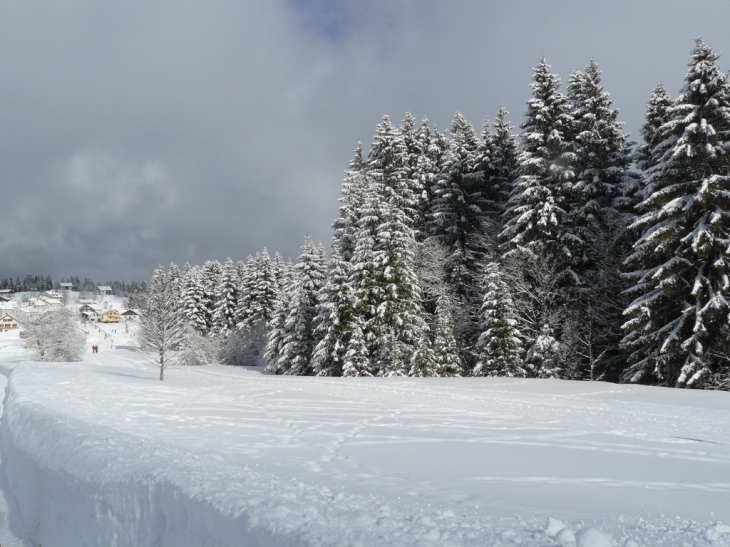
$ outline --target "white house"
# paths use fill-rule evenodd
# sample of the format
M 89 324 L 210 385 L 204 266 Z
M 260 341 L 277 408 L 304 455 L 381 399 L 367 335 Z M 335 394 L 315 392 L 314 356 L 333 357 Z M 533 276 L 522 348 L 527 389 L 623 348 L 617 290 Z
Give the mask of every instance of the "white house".
M 85 306 L 81 312 L 81 317 L 82 321 L 87 322 L 98 322 L 101 320 L 102 314 L 101 310 L 95 309 L 89 306 Z
M 41 301 L 48 309 L 52 310 L 61 308 L 63 305 L 61 300 L 44 296 L 37 299 L 37 301 Z
M 139 313 L 132 309 L 128 309 L 120 314 L 121 320 L 123 322 L 138 322 L 139 318 Z

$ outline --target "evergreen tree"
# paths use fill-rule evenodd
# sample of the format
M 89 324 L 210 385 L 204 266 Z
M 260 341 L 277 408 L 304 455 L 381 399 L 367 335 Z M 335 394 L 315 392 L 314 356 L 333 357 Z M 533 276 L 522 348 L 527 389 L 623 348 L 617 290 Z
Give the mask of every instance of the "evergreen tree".
M 249 254 L 246 263 L 239 262 L 237 269 L 237 274 L 239 282 L 239 289 L 236 313 L 239 322 L 237 326 L 240 329 L 245 329 L 250 323 L 254 314 L 257 277 L 258 264 L 261 258 L 259 252 L 255 258 Z
M 213 332 L 224 336 L 235 330 L 237 323 L 236 311 L 238 295 L 238 291 L 237 274 L 232 259 L 229 257 L 226 262 L 221 275 L 219 285 L 217 291 L 217 303 L 212 318 L 213 328 Z
M 348 377 L 373 376 L 372 368 L 366 340 L 362 328 L 362 322 L 359 317 L 353 321 L 352 328 L 352 333 L 348 341 L 347 348 L 343 362 L 342 375 Z
M 441 297 L 437 302 L 434 326 L 434 334 L 433 351 L 436 363 L 437 376 L 460 376 L 463 372 L 463 367 L 460 355 L 459 348 L 455 335 L 455 328 L 452 311 L 453 304 L 448 297 Z
M 315 320 L 315 333 L 319 340 L 313 354 L 312 365 L 314 374 L 322 376 L 339 376 L 343 374 L 343 366 L 348 346 L 352 335 L 355 305 L 354 291 L 349 282 L 352 267 L 351 263 L 343 259 L 336 241 L 330 261 L 326 282 L 320 291 L 317 300 L 317 314 Z
M 502 233 L 506 249 L 545 247 L 550 253 L 568 265 L 571 257 L 570 249 L 573 245 L 565 228 L 568 201 L 573 176 L 571 148 L 564 138 L 572 132 L 572 123 L 565 97 L 559 91 L 559 78 L 550 72 L 550 67 L 543 57 L 534 71 L 532 94 L 521 130 L 522 147 L 518 157 L 518 178 L 509 200 L 505 216 L 505 227 Z
M 563 356 L 564 349 L 554 336 L 550 325 L 545 324 L 527 353 L 525 360 L 526 367 L 532 376 L 540 378 L 560 378 L 565 376 L 564 369 L 565 368 Z
M 213 331 L 213 317 L 217 304 L 217 296 L 222 274 L 222 268 L 220 263 L 217 261 L 206 261 L 202 268 L 201 277 L 202 285 L 205 293 L 206 307 L 206 319 L 209 331 Z
M 483 302 L 480 312 L 480 327 L 481 333 L 476 345 L 479 352 L 479 360 L 473 372 L 473 376 L 495 376 L 522 377 L 526 376 L 521 355 L 522 351 L 522 345 L 521 338 L 514 315 L 514 306 L 509 288 L 503 276 L 498 262 L 488 263 L 485 279 L 485 290 Z
M 303 252 L 296 267 L 299 273 L 289 304 L 287 316 L 283 325 L 283 333 L 278 332 L 269 340 L 270 344 L 273 339 L 281 338 L 281 346 L 276 363 L 271 366 L 270 370 L 279 373 L 294 375 L 309 375 L 313 372 L 311 360 L 316 341 L 313 330 L 313 321 L 316 311 L 316 297 L 324 283 L 325 277 L 324 251 L 315 247 L 310 237 L 306 237 Z
M 196 266 L 189 269 L 183 279 L 183 287 L 181 301 L 183 312 L 183 316 L 187 324 L 202 336 L 208 332 L 207 315 L 207 310 L 205 292 L 201 279 L 200 269 Z
M 601 368 L 611 379 L 615 379 L 617 366 L 626 356 L 618 348 L 621 337 L 622 311 L 629 302 L 619 296 L 625 288 L 620 269 L 631 243 L 630 233 L 626 228 L 633 217 L 634 198 L 640 185 L 637 176 L 628 169 L 632 160 L 629 141 L 621 128 L 623 124 L 617 121 L 618 111 L 612 108 L 613 101 L 601 85 L 601 74 L 596 63 L 592 60 L 584 72 L 574 71 L 568 86 L 568 101 L 571 106 L 574 183 L 569 199 L 566 231 L 572 236 L 570 268 L 573 277 L 569 298 L 576 329 L 581 333 L 575 340 L 577 353 L 573 357 L 572 370 L 581 378 L 596 373 L 592 355 L 602 354 Z
M 490 218 L 496 225 L 501 227 L 502 219 L 517 176 L 517 162 L 518 150 L 512 126 L 506 119 L 507 112 L 503 105 L 500 105 L 497 116 L 489 132 L 486 127 L 482 144 L 489 153 L 481 153 L 482 161 L 486 161 L 484 169 L 486 185 L 487 199 L 490 205 L 490 210 L 496 213 Z
M 632 351 L 628 366 L 621 379 L 626 382 L 657 382 L 665 385 L 683 387 L 702 387 L 724 371 L 730 346 L 728 323 L 728 242 L 730 238 L 730 162 L 728 158 L 730 130 L 730 105 L 727 76 L 717 66 L 718 55 L 698 38 L 683 88 L 674 106 L 669 109 L 670 121 L 659 128 L 661 142 L 657 146 L 663 153 L 649 173 L 645 185 L 645 198 L 641 205 L 643 214 L 634 225 L 644 231 L 629 260 L 634 269 L 630 277 L 635 282 L 630 292 L 636 298 L 626 311 L 630 318 L 625 327 L 628 331 L 623 343 Z
M 671 110 L 674 103 L 664 86 L 661 82 L 653 91 L 647 106 L 645 122 L 640 131 L 644 143 L 637 147 L 634 160 L 638 168 L 646 173 L 658 163 L 663 152 L 659 146 L 663 141 L 661 128 L 671 120 Z
M 342 259 L 348 261 L 352 258 L 355 248 L 355 234 L 359 210 L 362 204 L 363 186 L 365 182 L 365 174 L 366 168 L 362 153 L 362 144 L 358 143 L 354 158 L 350 164 L 350 168 L 346 173 L 346 178 L 342 187 L 342 195 L 339 200 L 342 204 L 340 208 L 340 216 L 333 222 L 334 235 L 333 239 L 337 242 Z
M 484 236 L 488 233 L 489 219 L 489 203 L 486 197 L 483 167 L 489 161 L 473 128 L 459 112 L 452 124 L 448 155 L 445 160 L 442 173 L 438 176 L 429 216 L 431 234 L 439 238 L 449 249 L 446 267 L 448 277 L 465 312 L 459 326 L 459 337 L 462 347 L 470 346 L 477 333 L 477 316 L 479 304 L 479 262 L 486 251 Z

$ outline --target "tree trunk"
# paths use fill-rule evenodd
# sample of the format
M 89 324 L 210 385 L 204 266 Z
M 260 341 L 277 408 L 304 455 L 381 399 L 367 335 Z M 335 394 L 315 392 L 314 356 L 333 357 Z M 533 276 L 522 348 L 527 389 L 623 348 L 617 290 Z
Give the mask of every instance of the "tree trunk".
M 164 352 L 160 352 L 160 381 L 164 381 Z

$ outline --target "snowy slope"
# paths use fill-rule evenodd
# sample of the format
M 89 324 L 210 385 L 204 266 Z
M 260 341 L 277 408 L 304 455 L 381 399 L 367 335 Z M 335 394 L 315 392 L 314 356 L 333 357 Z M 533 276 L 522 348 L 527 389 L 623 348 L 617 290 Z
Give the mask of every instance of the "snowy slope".
M 95 545 L 123 546 L 334 545 L 573 545 L 584 546 L 621 545 L 730 545 L 730 521 L 730 394 L 595 383 L 477 378 L 421 379 L 348 379 L 269 376 L 258 370 L 216 366 L 169 370 L 164 383 L 156 379 L 157 371 L 138 357 L 122 327 L 117 328 L 114 344 L 93 330 L 103 349 L 80 363 L 32 363 L 14 338 L 0 339 L 0 367 L 9 377 L 2 426 L 5 486 L 12 530 L 45 547 Z

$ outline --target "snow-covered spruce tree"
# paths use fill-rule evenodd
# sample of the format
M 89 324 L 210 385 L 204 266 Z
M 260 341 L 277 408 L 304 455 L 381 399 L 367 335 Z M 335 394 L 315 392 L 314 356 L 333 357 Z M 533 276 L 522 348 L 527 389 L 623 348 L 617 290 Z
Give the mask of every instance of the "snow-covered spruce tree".
M 525 359 L 525 366 L 532 376 L 540 378 L 561 378 L 565 376 L 564 371 L 564 347 L 558 342 L 554 336 L 550 325 L 544 324 L 536 339 L 527 352 Z
M 334 235 L 333 239 L 338 243 L 342 260 L 349 261 L 354 253 L 356 227 L 362 200 L 363 186 L 365 182 L 365 162 L 363 158 L 362 144 L 358 143 L 354 158 L 351 162 L 342 186 L 342 194 L 339 200 L 342 204 L 339 209 L 340 215 L 333 223 Z
M 355 312 L 363 324 L 362 329 L 374 373 L 383 376 L 407 374 L 409 361 L 426 328 L 420 301 L 420 289 L 415 271 L 415 236 L 410 215 L 414 209 L 414 199 L 407 177 L 408 170 L 406 148 L 386 116 L 379 126 L 370 151 L 363 203 L 358 222 L 357 242 L 352 261 L 351 284 L 355 293 Z
M 452 124 L 448 153 L 442 171 L 437 178 L 429 214 L 429 225 L 430 233 L 442 240 L 449 249 L 449 256 L 446 263 L 446 270 L 463 312 L 457 326 L 457 336 L 463 350 L 472 345 L 478 333 L 478 312 L 480 300 L 479 275 L 479 262 L 487 250 L 484 246 L 486 232 L 490 222 L 489 202 L 486 197 L 483 166 L 489 162 L 486 153 L 472 127 L 461 114 L 457 114 Z M 463 351 L 462 356 L 469 369 L 474 365 L 468 351 Z
M 523 363 L 521 337 L 514 314 L 514 305 L 511 294 L 511 290 L 504 278 L 500 265 L 496 262 L 487 264 L 485 279 L 485 289 L 483 302 L 480 312 L 480 327 L 481 333 L 477 342 L 476 347 L 479 353 L 478 362 L 473 372 L 473 376 L 492 376 L 525 377 L 526 373 Z
M 202 335 L 207 334 L 208 330 L 206 298 L 199 267 L 195 266 L 188 270 L 183 279 L 183 288 L 181 297 L 182 315 L 187 324 L 195 331 Z
M 324 283 L 326 270 L 323 249 L 315 247 L 311 238 L 307 237 L 296 267 L 299 273 L 289 304 L 288 311 L 283 327 L 283 335 L 277 332 L 274 337 L 282 336 L 281 347 L 277 361 L 269 365 L 269 370 L 278 373 L 294 375 L 312 375 L 312 356 L 316 342 L 315 335 L 313 331 L 313 322 L 316 311 L 316 298 Z
M 410 177 L 408 149 L 405 144 L 403 137 L 395 126 L 390 121 L 389 116 L 384 116 L 382 121 L 378 125 L 371 146 L 366 167 L 368 180 L 365 181 L 365 187 L 375 188 L 380 192 L 383 199 L 387 198 L 391 204 L 404 213 L 404 219 L 411 229 L 417 216 L 418 199 L 413 192 L 413 182 Z
M 184 323 L 181 319 L 179 312 L 180 308 L 176 299 L 176 289 L 174 279 L 167 275 L 161 265 L 153 272 L 147 292 L 146 304 L 141 311 L 139 336 L 138 340 L 140 349 L 144 356 L 160 367 L 160 380 L 164 380 L 164 370 L 174 357 L 183 339 L 184 333 Z
M 517 178 L 505 212 L 505 225 L 500 235 L 506 258 L 512 262 L 511 270 L 518 273 L 520 283 L 525 284 L 518 296 L 525 296 L 524 309 L 540 315 L 523 314 L 530 327 L 521 330 L 529 348 L 545 328 L 560 340 L 561 329 L 556 310 L 567 305 L 568 293 L 565 289 L 578 281 L 571 269 L 574 248 L 578 242 L 569 229 L 569 208 L 572 189 L 574 155 L 571 143 L 564 138 L 572 134 L 572 120 L 565 97 L 559 91 L 559 78 L 550 72 L 550 67 L 543 57 L 534 71 L 532 92 L 521 134 L 522 143 L 518 157 Z M 536 260 L 547 261 L 557 277 L 551 281 L 550 301 L 539 302 L 547 293 L 535 297 L 533 288 L 543 283 L 542 269 L 531 267 Z M 526 274 L 531 270 L 539 279 L 530 279 Z M 521 261 L 526 269 L 514 266 Z M 553 293 L 555 283 L 559 290 Z
M 344 357 L 342 368 L 342 376 L 349 377 L 373 376 L 373 373 L 368 348 L 362 328 L 362 320 L 358 317 L 352 322 L 352 333 L 347 342 L 347 350 Z
M 284 343 L 289 334 L 286 328 L 286 322 L 289 312 L 292 295 L 296 282 L 296 277 L 293 273 L 290 277 L 285 278 L 287 285 L 279 292 L 272 317 L 268 325 L 264 358 L 267 363 L 267 370 L 277 374 L 281 374 L 286 370 L 279 366 L 279 359 L 282 354 Z M 282 365 L 287 364 L 282 361 Z
M 350 280 L 351 263 L 343 259 L 336 240 L 330 261 L 326 281 L 319 293 L 317 299 L 317 313 L 315 319 L 315 334 L 318 341 L 313 354 L 312 361 L 313 374 L 321 376 L 341 376 L 343 372 L 343 366 L 353 330 L 355 303 L 355 295 Z
M 379 205 L 380 221 L 374 238 L 373 263 L 376 284 L 379 288 L 379 300 L 375 309 L 375 313 L 366 326 L 371 344 L 371 357 L 378 374 L 385 376 L 406 374 L 411 355 L 427 329 L 423 316 L 421 305 L 420 289 L 415 271 L 415 238 L 413 230 L 409 226 L 405 213 L 391 201 L 386 187 Z
M 442 296 L 437 302 L 434 325 L 433 326 L 433 351 L 436 364 L 436 375 L 444 377 L 449 376 L 460 376 L 463 372 L 463 366 L 457 341 L 455 335 L 455 326 L 453 316 L 453 311 L 454 303 L 450 298 Z
M 224 265 L 217 290 L 216 301 L 216 307 L 213 314 L 212 321 L 213 325 L 212 329 L 215 334 L 225 336 L 234 331 L 238 322 L 236 315 L 236 311 L 238 295 L 238 290 L 237 274 L 232 259 L 229 257 Z
M 645 173 L 657 165 L 665 150 L 658 146 L 664 142 L 661 129 L 671 118 L 671 112 L 674 102 L 661 82 L 653 91 L 647 104 L 647 109 L 645 117 L 645 122 L 640 131 L 644 142 L 636 148 L 634 160 L 638 169 Z
M 206 311 L 206 318 L 210 332 L 213 328 L 213 314 L 217 305 L 217 295 L 222 273 L 222 265 L 216 260 L 214 261 L 206 261 L 203 266 L 201 272 L 201 280 L 205 292 L 207 313 Z
M 36 361 L 77 361 L 82 358 L 85 347 L 86 336 L 79 328 L 73 313 L 69 308 L 63 308 L 43 314 L 27 321 L 25 325 L 28 337 L 26 343 L 26 347 L 34 350 Z
M 255 293 L 256 291 L 256 273 L 260 259 L 260 254 L 257 253 L 256 257 L 249 255 L 246 263 L 239 262 L 237 269 L 239 288 L 236 315 L 239 321 L 238 328 L 242 328 L 247 325 L 253 315 Z
M 629 264 L 633 267 L 631 295 L 636 298 L 625 312 L 630 318 L 624 326 L 628 332 L 622 343 L 632 351 L 628 367 L 620 378 L 625 382 L 657 383 L 680 387 L 703 387 L 713 383 L 713 378 L 726 367 L 730 348 L 730 332 L 728 322 L 730 282 L 728 278 L 728 244 L 730 238 L 730 119 L 728 76 L 717 65 L 718 55 L 698 38 L 682 91 L 670 111 L 671 120 L 659 128 L 662 143 L 656 145 L 666 150 L 647 176 L 644 201 L 640 204 L 643 214 L 634 224 L 644 232 L 635 245 Z
M 421 240 L 427 236 L 426 217 L 430 201 L 428 188 L 433 184 L 435 175 L 439 172 L 441 166 L 438 157 L 434 158 L 432 153 L 436 151 L 432 147 L 432 133 L 428 121 L 425 117 L 418 128 L 410 112 L 407 112 L 400 129 L 401 134 L 406 148 L 407 158 L 407 178 L 410 182 L 411 189 L 414 199 L 413 226 L 417 240 Z
M 538 247 L 546 248 L 551 255 L 565 263 L 567 268 L 570 261 L 571 238 L 566 232 L 566 208 L 572 185 L 573 173 L 571 166 L 574 157 L 564 136 L 572 131 L 572 123 L 565 97 L 559 91 L 559 78 L 550 72 L 550 67 L 543 57 L 533 72 L 532 94 L 521 130 L 522 145 L 518 158 L 518 177 L 505 213 L 505 227 L 502 234 L 507 252 L 520 247 L 531 249 Z
M 507 112 L 503 105 L 500 105 L 497 116 L 491 128 L 486 125 L 481 145 L 485 151 L 480 154 L 483 166 L 486 199 L 489 205 L 488 210 L 492 213 L 490 217 L 495 226 L 501 226 L 503 216 L 517 176 L 517 165 L 518 148 L 513 132 L 513 128 L 506 118 Z
M 238 321 L 236 330 L 238 352 L 237 361 L 242 363 L 251 364 L 259 362 L 264 352 L 267 341 L 268 325 L 274 315 L 279 289 L 278 270 L 284 265 L 278 255 L 279 264 L 272 262 L 266 248 L 261 253 L 257 253 L 255 258 L 249 258 L 248 262 L 241 270 L 241 276 L 242 280 L 236 313 Z
M 638 175 L 630 171 L 631 155 L 630 144 L 622 128 L 623 124 L 617 121 L 618 111 L 612 108 L 612 101 L 601 85 L 601 74 L 596 63 L 592 60 L 584 72 L 575 70 L 569 81 L 567 98 L 571 109 L 574 183 L 568 199 L 567 232 L 572 235 L 570 270 L 573 275 L 573 282 L 569 288 L 571 308 L 575 317 L 575 324 L 582 334 L 574 340 L 579 346 L 575 358 L 580 362 L 570 364 L 576 371 L 583 370 L 578 376 L 588 378 L 596 365 L 584 356 L 597 352 L 604 355 L 603 370 L 610 370 L 609 379 L 617 379 L 619 363 L 626 357 L 618 348 L 621 337 L 622 310 L 629 302 L 619 297 L 625 287 L 620 269 L 631 245 L 631 233 L 626 229 L 633 218 L 634 199 L 640 186 Z

